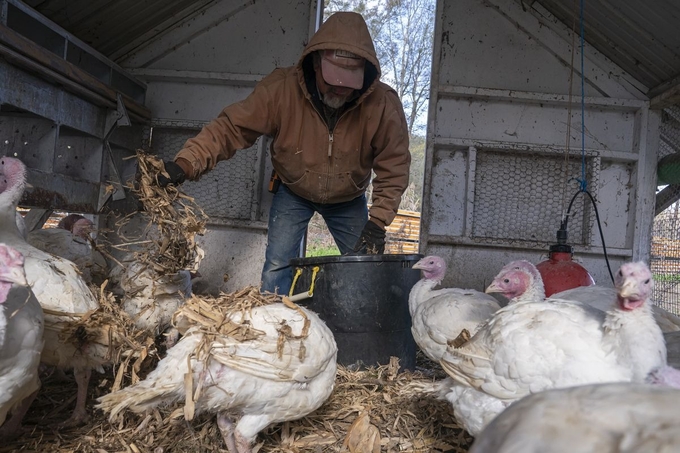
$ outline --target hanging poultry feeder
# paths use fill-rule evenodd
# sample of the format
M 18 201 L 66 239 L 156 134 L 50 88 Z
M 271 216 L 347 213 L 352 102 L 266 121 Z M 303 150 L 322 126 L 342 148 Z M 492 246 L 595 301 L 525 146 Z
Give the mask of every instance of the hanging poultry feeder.
M 536 266 L 540 273 L 544 284 L 546 298 L 556 293 L 581 286 L 591 286 L 595 285 L 595 281 L 586 269 L 572 259 L 573 255 L 573 247 L 567 243 L 567 232 L 565 228 L 560 228 L 557 232 L 557 244 L 550 245 L 549 252 L 549 258 Z

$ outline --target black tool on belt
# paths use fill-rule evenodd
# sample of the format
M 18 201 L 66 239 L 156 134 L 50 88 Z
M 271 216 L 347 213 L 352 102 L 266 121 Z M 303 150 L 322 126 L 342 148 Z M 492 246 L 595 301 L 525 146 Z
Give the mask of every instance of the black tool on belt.
M 268 190 L 272 193 L 276 193 L 278 190 L 280 186 L 281 182 L 281 180 L 276 170 L 272 170 L 271 176 L 270 178 Z

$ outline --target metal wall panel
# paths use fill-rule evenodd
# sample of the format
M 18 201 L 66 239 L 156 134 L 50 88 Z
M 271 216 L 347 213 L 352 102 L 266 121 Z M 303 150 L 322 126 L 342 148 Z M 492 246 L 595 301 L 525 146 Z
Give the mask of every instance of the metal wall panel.
M 108 177 L 102 173 L 103 161 L 103 140 L 111 111 L 75 95 L 35 75 L 4 61 L 0 61 L 0 146 L 3 154 L 18 157 L 30 168 L 28 181 L 32 186 L 22 201 L 22 206 L 64 210 L 94 214 L 99 211 L 99 182 Z M 140 126 L 128 126 L 127 131 L 111 137 L 129 150 L 140 146 L 142 136 Z
M 253 83 L 234 85 L 222 83 L 206 83 L 202 81 L 188 79 L 182 82 L 170 81 L 164 78 L 149 82 L 147 93 L 147 106 L 153 111 L 155 119 L 183 121 L 188 120 L 206 122 L 216 117 L 225 106 L 243 99 L 252 91 Z
M 244 74 L 266 74 L 276 66 L 284 66 L 292 64 L 299 58 L 299 54 L 309 37 L 310 23 L 315 23 L 309 11 L 316 2 L 312 0 L 266 0 L 255 2 L 245 2 L 241 0 L 223 0 L 210 5 L 202 13 L 187 21 L 179 24 L 169 32 L 139 48 L 120 62 L 125 68 L 151 68 L 177 71 L 182 70 Z
M 595 196 L 611 264 L 614 269 L 624 260 L 648 258 L 654 190 L 654 168 L 658 135 L 659 115 L 648 110 L 648 103 L 630 76 L 597 52 L 585 53 L 585 155 L 581 151 L 580 69 L 576 68 L 572 88 L 574 95 L 570 100 L 571 41 L 563 37 L 564 27 L 527 14 L 515 0 L 461 0 L 438 2 L 432 84 L 428 125 L 421 252 L 442 254 L 452 267 L 446 285 L 483 289 L 503 265 L 513 259 L 528 259 L 535 263 L 544 260 L 572 196 L 577 193 L 584 170 L 589 191 Z M 583 193 L 575 198 L 568 224 L 569 242 L 575 246 L 576 259 L 582 261 L 600 284 L 610 284 L 593 208 Z M 577 65 L 581 56 L 576 52 L 573 57 Z
M 16 113 L 10 114 L 6 113 L 0 116 L 0 153 L 4 155 L 20 157 L 27 166 L 45 172 L 52 172 L 53 159 L 45 156 L 53 156 L 57 134 L 57 125 L 49 120 L 24 113 L 20 114 Z
M 436 136 L 441 138 L 452 137 L 460 139 L 491 140 L 509 143 L 529 143 L 537 145 L 552 145 L 558 143 L 564 146 L 566 139 L 568 115 L 564 104 L 551 104 L 551 100 L 547 98 L 538 103 L 516 98 L 510 102 L 500 99 L 482 100 L 463 96 L 457 97 L 439 97 L 437 104 L 438 119 L 435 131 Z M 634 152 L 635 107 L 624 110 L 609 109 L 605 106 L 593 105 L 586 108 L 585 123 L 588 129 L 585 147 L 613 151 Z M 580 105 L 573 104 L 570 140 L 570 147 L 578 151 L 581 143 L 581 133 Z

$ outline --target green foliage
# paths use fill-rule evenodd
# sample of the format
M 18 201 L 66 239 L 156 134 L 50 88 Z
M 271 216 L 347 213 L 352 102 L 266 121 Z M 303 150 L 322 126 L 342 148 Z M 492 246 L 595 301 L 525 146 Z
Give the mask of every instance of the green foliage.
M 333 256 L 340 255 L 339 249 L 334 245 L 331 246 L 319 244 L 317 245 L 308 244 L 306 251 L 306 257 L 329 256 Z
M 680 282 L 680 275 L 676 274 L 654 274 L 653 277 L 654 281 L 657 282 L 675 283 Z

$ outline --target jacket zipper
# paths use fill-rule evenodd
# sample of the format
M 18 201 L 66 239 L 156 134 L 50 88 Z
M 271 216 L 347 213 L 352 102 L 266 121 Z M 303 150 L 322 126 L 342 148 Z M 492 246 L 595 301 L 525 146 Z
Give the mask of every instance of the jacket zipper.
M 329 143 L 327 157 L 329 158 L 328 163 L 328 170 L 330 174 L 330 163 L 332 156 L 332 150 L 334 138 L 333 133 L 325 119 L 324 115 L 318 110 L 311 100 L 310 102 L 313 108 L 322 120 L 322 121 L 326 126 L 329 132 Z M 323 194 L 322 199 L 325 200 L 329 191 L 330 180 L 326 180 L 326 187 Z M 341 118 L 346 115 L 350 109 L 342 113 L 335 123 L 336 128 Z

